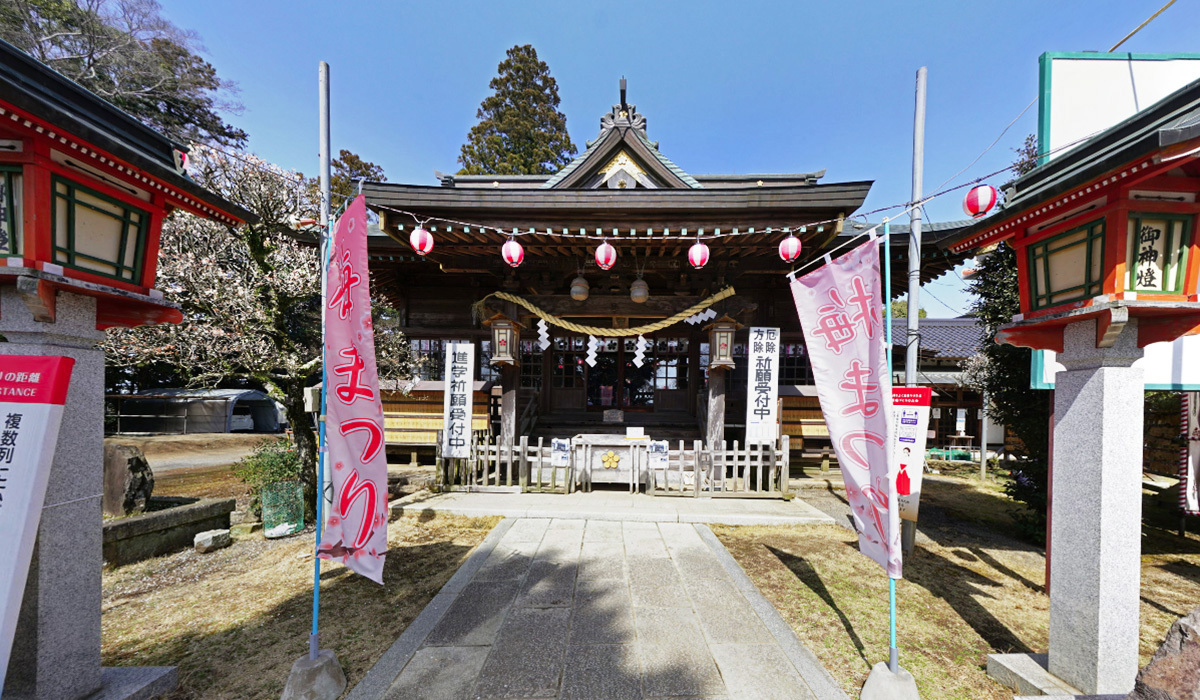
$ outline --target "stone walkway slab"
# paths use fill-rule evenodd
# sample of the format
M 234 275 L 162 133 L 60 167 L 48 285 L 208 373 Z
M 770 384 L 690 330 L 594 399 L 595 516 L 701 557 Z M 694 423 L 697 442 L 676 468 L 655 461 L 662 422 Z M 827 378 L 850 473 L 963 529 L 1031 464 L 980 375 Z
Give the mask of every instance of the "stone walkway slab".
M 590 521 L 615 521 L 658 523 L 695 523 L 737 525 L 789 525 L 833 523 L 833 518 L 801 500 L 667 497 L 656 497 L 640 494 L 595 492 L 566 494 L 512 493 L 476 493 L 452 492 L 437 494 L 422 492 L 391 502 L 390 507 L 393 515 L 428 512 L 468 516 L 500 516 L 540 520 L 551 519 L 577 519 Z M 532 529 L 518 533 L 519 542 L 536 537 L 538 525 L 523 525 Z M 611 542 L 611 530 L 604 530 L 602 534 L 590 535 Z
M 505 519 L 492 531 L 454 577 L 348 696 L 350 700 L 417 698 L 424 700 L 560 699 L 615 700 L 755 699 L 848 700 L 846 695 L 762 596 L 704 524 L 570 519 Z

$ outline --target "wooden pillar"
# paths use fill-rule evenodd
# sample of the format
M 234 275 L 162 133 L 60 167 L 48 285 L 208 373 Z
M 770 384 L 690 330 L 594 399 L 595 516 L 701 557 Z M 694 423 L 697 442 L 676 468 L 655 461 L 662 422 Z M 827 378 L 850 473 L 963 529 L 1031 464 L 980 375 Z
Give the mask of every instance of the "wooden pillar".
M 726 377 L 726 369 L 710 369 L 708 387 L 709 385 L 707 428 L 707 442 L 709 446 L 714 447 L 719 446 L 724 440 Z
M 506 446 L 515 445 L 518 415 L 518 395 L 520 383 L 520 367 L 513 365 L 506 365 L 501 368 L 500 373 L 502 393 L 501 398 L 501 419 L 500 444 Z

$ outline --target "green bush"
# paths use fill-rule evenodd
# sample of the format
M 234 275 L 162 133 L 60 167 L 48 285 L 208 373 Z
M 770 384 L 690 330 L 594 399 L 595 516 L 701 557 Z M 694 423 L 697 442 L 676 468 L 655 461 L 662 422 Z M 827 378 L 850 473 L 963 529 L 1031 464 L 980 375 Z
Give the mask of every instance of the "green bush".
M 282 438 L 263 442 L 250 454 L 235 464 L 233 470 L 235 475 L 249 486 L 251 496 L 250 509 L 256 518 L 261 519 L 261 489 L 268 484 L 300 480 L 302 465 L 300 457 L 289 440 Z

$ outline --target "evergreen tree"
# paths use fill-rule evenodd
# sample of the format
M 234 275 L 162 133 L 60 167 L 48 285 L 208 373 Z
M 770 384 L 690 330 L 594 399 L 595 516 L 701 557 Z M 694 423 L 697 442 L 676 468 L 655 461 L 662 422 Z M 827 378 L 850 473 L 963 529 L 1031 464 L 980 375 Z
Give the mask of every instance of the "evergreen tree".
M 565 115 L 557 109 L 560 103 L 556 81 L 550 74 L 546 63 L 538 59 L 535 49 L 531 45 L 515 46 L 507 51 L 507 59 L 499 64 L 497 77 L 492 79 L 489 86 L 495 92 L 483 101 L 477 113 L 480 122 L 469 133 L 467 143 L 462 146 L 459 161 L 463 166 L 459 174 L 553 174 L 570 162 L 577 151 L 567 132 Z

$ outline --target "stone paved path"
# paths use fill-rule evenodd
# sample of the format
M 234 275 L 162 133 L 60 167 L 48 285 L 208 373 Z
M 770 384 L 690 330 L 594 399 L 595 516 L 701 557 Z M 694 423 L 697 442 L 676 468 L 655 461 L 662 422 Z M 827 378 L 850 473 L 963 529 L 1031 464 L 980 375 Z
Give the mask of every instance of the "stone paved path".
M 704 525 L 589 520 L 505 519 L 349 696 L 352 700 L 446 700 L 504 698 L 554 698 L 586 700 L 712 699 L 846 699 L 845 695 Z
M 391 503 L 392 515 L 428 511 L 466 516 L 499 515 L 515 518 L 564 518 L 743 525 L 796 525 L 834 522 L 831 517 L 798 498 L 788 501 L 780 499 L 659 497 L 608 490 L 598 490 L 590 493 L 578 492 L 567 494 L 512 493 L 475 493 L 453 492 L 434 494 L 423 492 Z

